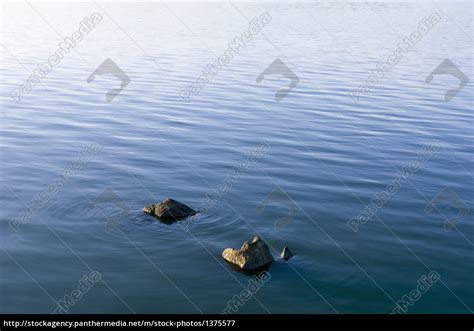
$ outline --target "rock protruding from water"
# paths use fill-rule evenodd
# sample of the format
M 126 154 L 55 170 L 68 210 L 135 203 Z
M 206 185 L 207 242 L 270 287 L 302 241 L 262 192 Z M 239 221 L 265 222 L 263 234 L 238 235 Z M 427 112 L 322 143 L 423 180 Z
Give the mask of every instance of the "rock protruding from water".
M 251 242 L 245 241 L 239 251 L 231 248 L 227 248 L 223 251 L 222 255 L 225 260 L 238 266 L 244 270 L 250 270 L 259 268 L 269 264 L 274 261 L 274 260 L 267 245 L 256 235 Z
M 292 252 L 291 252 L 287 246 L 286 245 L 283 249 L 282 253 L 281 254 L 281 258 L 285 260 L 286 261 L 287 261 L 294 256 Z
M 172 199 L 168 198 L 163 201 L 159 203 L 147 206 L 143 208 L 143 212 L 151 214 L 161 219 L 173 221 L 171 220 L 179 220 L 192 215 L 196 214 L 196 211 L 184 204 Z

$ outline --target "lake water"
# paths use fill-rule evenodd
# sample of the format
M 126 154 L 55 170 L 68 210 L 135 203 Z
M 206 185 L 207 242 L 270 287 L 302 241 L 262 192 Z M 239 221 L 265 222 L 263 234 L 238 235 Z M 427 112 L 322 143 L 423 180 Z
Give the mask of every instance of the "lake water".
M 220 256 L 225 247 L 237 248 L 257 234 L 268 243 L 275 258 L 266 281 L 235 309 L 238 313 L 390 313 L 401 300 L 407 313 L 472 313 L 474 308 L 473 213 L 473 17 L 472 2 L 362 3 L 173 3 L 115 4 L 101 1 L 71 4 L 9 3 L 2 6 L 1 125 L 0 313 L 52 313 L 60 307 L 68 313 L 221 313 L 232 298 L 250 286 L 252 277 L 234 270 Z M 205 211 L 191 222 L 166 224 L 142 213 L 142 207 L 169 197 Z M 80 29 L 89 33 L 75 34 L 75 47 L 58 52 L 59 44 Z M 286 244 L 296 256 L 286 263 L 277 257 Z M 201 78 L 208 63 L 228 63 Z M 106 101 L 106 92 L 119 86 L 123 78 L 123 91 Z M 37 70 L 52 57 L 53 69 L 45 74 Z M 244 39 L 237 50 L 226 50 L 237 36 Z M 108 70 L 120 76 L 101 75 Z M 26 83 L 32 74 L 35 83 Z

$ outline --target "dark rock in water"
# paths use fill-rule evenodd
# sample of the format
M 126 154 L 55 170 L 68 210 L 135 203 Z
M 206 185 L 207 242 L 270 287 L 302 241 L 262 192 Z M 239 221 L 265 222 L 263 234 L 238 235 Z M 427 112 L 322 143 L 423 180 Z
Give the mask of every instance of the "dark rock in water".
M 283 249 L 283 250 L 281 254 L 282 259 L 284 259 L 286 261 L 293 257 L 294 256 L 292 252 L 291 252 L 287 246 L 286 245 Z
M 256 235 L 251 242 L 245 241 L 239 251 L 231 248 L 227 248 L 223 251 L 222 255 L 225 260 L 240 267 L 241 269 L 246 270 L 250 270 L 259 268 L 264 266 L 270 263 L 274 260 L 266 244 Z
M 151 214 L 161 219 L 173 221 L 171 220 L 179 220 L 186 217 L 196 214 L 196 211 L 184 204 L 169 198 L 159 203 L 147 206 L 143 208 L 143 212 Z

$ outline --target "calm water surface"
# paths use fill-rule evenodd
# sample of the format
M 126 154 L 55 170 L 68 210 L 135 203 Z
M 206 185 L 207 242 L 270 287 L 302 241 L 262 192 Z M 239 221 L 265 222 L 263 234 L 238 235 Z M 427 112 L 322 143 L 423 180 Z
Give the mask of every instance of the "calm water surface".
M 472 3 L 434 2 L 413 3 L 354 3 L 289 5 L 284 3 L 144 4 L 81 3 L 76 5 L 9 3 L 2 8 L 1 113 L 0 313 L 51 313 L 64 297 L 79 287 L 81 278 L 96 270 L 103 278 L 69 308 L 67 313 L 221 313 L 230 299 L 248 286 L 249 276 L 232 270 L 220 257 L 223 248 L 239 246 L 257 234 L 269 243 L 276 260 L 269 270 L 271 278 L 238 312 L 245 313 L 389 313 L 403 296 L 417 288 L 420 279 L 433 271 L 441 276 L 408 309 L 409 313 L 470 313 L 474 308 L 473 265 L 473 100 Z M 208 192 L 216 191 L 261 143 L 271 147 L 228 187 L 221 199 L 191 225 L 189 234 L 177 224 L 164 224 L 142 213 L 143 206 L 171 197 L 197 208 Z M 187 102 L 179 94 L 200 76 L 204 68 L 225 52 L 229 42 L 249 29 L 249 20 L 268 12 L 272 19 L 218 74 Z M 79 29 L 80 22 L 97 11 L 103 18 L 36 87 L 16 101 L 9 95 L 58 49 L 59 42 Z M 350 96 L 394 50 L 400 42 L 418 28 L 419 22 L 436 12 L 442 18 L 358 101 Z M 421 156 L 425 158 L 381 207 L 355 233 L 347 223 L 370 205 L 372 199 Z M 88 84 L 88 76 L 108 57 L 130 77 L 131 83 L 111 102 L 106 102 L 105 93 L 118 84 L 113 76 L 98 76 Z M 274 100 L 276 91 L 288 85 L 288 80 L 271 74 L 258 84 L 257 77 L 278 57 L 300 78 L 296 87 L 281 101 Z M 458 87 L 457 77 L 436 74 L 429 84 L 424 79 L 447 58 L 471 80 L 451 101 L 444 101 L 445 91 Z M 296 255 L 288 264 L 276 257 L 286 244 Z M 422 151 L 428 145 L 441 147 L 426 157 Z M 96 153 L 80 153 L 93 144 L 102 148 Z M 75 166 L 69 176 L 63 173 L 69 167 Z M 43 192 L 43 204 L 36 197 Z

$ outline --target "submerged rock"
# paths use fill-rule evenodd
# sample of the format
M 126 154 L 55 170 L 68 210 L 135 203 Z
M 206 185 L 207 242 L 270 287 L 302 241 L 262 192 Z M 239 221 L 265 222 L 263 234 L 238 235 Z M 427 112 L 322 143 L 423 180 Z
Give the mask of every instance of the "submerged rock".
M 238 266 L 244 270 L 250 270 L 259 268 L 266 265 L 270 263 L 274 260 L 266 244 L 256 235 L 251 242 L 245 241 L 239 251 L 231 248 L 227 248 L 223 251 L 222 256 L 225 260 Z
M 286 261 L 293 257 L 294 256 L 292 252 L 291 252 L 287 246 L 286 245 L 283 249 L 283 250 L 281 254 L 281 258 L 285 260 Z
M 184 204 L 173 199 L 167 198 L 162 202 L 144 207 L 143 210 L 146 213 L 151 214 L 161 219 L 170 220 L 179 220 L 186 217 L 196 214 L 196 211 Z

